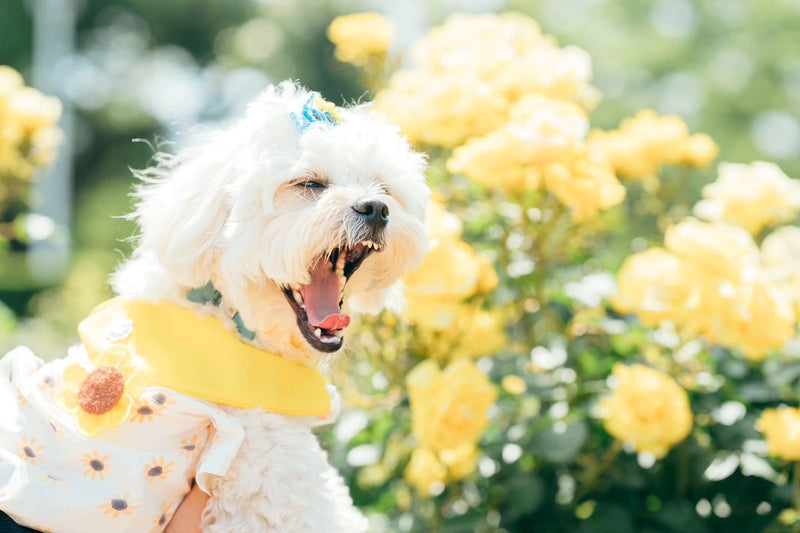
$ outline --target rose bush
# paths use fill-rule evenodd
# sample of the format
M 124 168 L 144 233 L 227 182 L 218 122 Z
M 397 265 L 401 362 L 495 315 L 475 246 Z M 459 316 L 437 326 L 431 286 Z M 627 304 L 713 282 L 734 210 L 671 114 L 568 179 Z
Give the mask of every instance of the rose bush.
M 798 184 L 773 163 L 718 164 L 716 181 L 701 188 L 720 149 L 708 134 L 692 131 L 681 117 L 642 110 L 610 130 L 595 126 L 589 112 L 600 100 L 591 83 L 591 59 L 582 49 L 560 46 L 531 19 L 519 14 L 451 16 L 412 46 L 407 60 L 391 55 L 386 64 L 404 67 L 370 79 L 377 112 L 393 120 L 417 147 L 430 153 L 429 180 L 436 192 L 428 222 L 432 249 L 418 270 L 406 276 L 406 308 L 368 319 L 358 340 L 359 358 L 339 360 L 335 370 L 352 410 L 333 432 L 337 435 L 358 419 L 361 427 L 341 443 L 339 466 L 349 477 L 355 500 L 370 513 L 377 529 L 405 531 L 758 531 L 800 527 L 800 470 L 794 469 L 800 372 L 797 330 L 800 289 L 800 228 L 795 226 Z M 374 454 L 370 465 L 355 466 L 350 456 L 365 446 Z

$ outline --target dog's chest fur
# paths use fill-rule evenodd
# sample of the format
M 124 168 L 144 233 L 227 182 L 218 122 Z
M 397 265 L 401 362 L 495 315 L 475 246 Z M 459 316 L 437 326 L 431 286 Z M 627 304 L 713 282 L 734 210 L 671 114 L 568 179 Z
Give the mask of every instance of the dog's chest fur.
M 306 532 L 355 533 L 366 531 L 367 522 L 363 515 L 354 507 L 347 488 L 339 474 L 328 462 L 326 453 L 311 430 L 310 419 L 306 418 L 271 414 L 260 409 L 244 410 L 225 408 L 227 412 L 241 422 L 245 430 L 245 437 L 238 454 L 225 476 L 214 481 L 211 487 L 212 496 L 204 514 L 204 533 Z

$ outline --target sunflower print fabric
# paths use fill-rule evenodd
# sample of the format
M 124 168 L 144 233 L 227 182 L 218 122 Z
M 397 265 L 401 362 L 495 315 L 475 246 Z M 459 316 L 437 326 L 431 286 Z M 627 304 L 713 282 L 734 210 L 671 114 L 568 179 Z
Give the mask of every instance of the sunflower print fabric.
M 106 368 L 117 364 L 121 386 L 107 406 L 95 403 L 103 413 L 89 417 L 75 407 L 81 399 L 80 386 L 93 371 L 80 348 L 73 349 L 67 358 L 45 364 L 26 348 L 19 348 L 0 359 L 0 510 L 22 526 L 61 533 L 161 533 L 195 480 L 204 489 L 212 477 L 224 475 L 237 452 L 243 438 L 243 429 L 237 421 L 216 406 L 184 396 L 169 389 L 146 387 L 134 382 L 136 373 L 127 367 L 125 353 L 110 359 Z

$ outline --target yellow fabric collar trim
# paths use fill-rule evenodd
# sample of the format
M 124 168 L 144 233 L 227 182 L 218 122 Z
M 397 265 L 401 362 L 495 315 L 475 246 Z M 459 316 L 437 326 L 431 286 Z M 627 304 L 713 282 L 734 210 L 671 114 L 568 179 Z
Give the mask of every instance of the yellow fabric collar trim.
M 262 407 L 270 412 L 301 416 L 324 416 L 330 412 L 331 400 L 324 378 L 318 370 L 288 361 L 276 354 L 261 350 L 243 342 L 217 318 L 200 316 L 187 309 L 168 302 L 153 303 L 127 300 L 118 296 L 98 306 L 78 327 L 80 338 L 93 363 L 114 344 L 124 344 L 144 364 L 149 386 L 161 386 L 206 401 L 239 408 Z

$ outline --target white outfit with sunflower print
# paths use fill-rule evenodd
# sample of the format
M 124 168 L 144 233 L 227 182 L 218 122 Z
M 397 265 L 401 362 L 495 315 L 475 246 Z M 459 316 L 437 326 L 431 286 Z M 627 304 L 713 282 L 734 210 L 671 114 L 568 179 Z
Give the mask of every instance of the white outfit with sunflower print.
M 243 429 L 237 421 L 215 406 L 163 388 L 149 387 L 133 405 L 131 413 L 124 422 L 103 432 L 101 438 L 87 438 L 81 435 L 74 415 L 63 409 L 55 400 L 65 368 L 86 357 L 82 349 L 73 349 L 68 358 L 45 364 L 26 348 L 17 348 L 0 360 L 0 508 L 21 525 L 55 533 L 126 533 L 161 532 L 188 491 L 194 477 L 202 488 L 208 476 L 223 475 L 236 454 L 243 439 Z
M 213 481 L 226 475 L 244 440 L 243 424 L 217 405 L 305 417 L 310 425 L 332 422 L 338 413 L 337 395 L 316 369 L 293 363 L 245 343 L 218 320 L 169 302 L 143 302 L 117 297 L 99 306 L 78 327 L 82 343 L 71 350 L 66 358 L 45 363 L 25 347 L 17 348 L 0 359 L 0 509 L 21 525 L 52 533 L 161 533 L 194 481 L 208 495 Z

